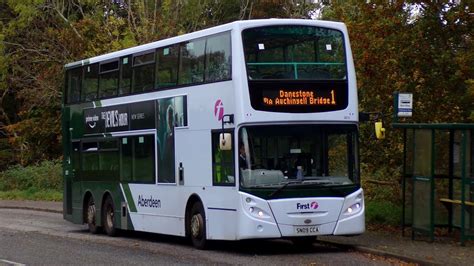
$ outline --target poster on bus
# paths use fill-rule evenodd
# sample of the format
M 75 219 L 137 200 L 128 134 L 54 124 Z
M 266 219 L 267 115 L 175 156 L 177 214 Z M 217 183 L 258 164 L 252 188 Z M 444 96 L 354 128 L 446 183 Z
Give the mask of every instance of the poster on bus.
M 177 96 L 177 97 L 158 99 L 156 105 L 156 112 L 157 116 L 156 121 L 157 130 L 158 162 L 158 183 L 175 183 L 175 164 L 174 151 L 175 147 L 174 142 L 174 127 L 180 127 L 187 126 L 186 96 Z

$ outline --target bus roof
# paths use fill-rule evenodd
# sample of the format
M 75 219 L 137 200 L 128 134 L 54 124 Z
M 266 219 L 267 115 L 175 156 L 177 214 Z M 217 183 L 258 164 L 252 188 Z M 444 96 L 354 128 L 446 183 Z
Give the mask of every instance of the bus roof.
M 340 30 L 345 29 L 345 25 L 343 23 L 337 22 L 317 20 L 297 19 L 259 19 L 255 20 L 245 20 L 237 21 L 209 28 L 198 31 L 177 36 L 129 48 L 105 54 L 74 62 L 65 65 L 66 69 L 95 63 L 105 61 L 154 49 L 194 39 L 235 29 L 240 29 L 263 26 L 291 24 L 298 25 L 303 25 L 318 26 L 338 29 Z

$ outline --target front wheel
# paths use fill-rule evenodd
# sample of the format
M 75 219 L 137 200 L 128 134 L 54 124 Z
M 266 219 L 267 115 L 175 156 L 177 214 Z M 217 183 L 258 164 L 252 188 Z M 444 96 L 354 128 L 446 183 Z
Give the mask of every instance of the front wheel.
M 201 202 L 196 202 L 193 206 L 191 210 L 190 225 L 189 224 L 190 231 L 190 235 L 192 243 L 196 248 L 202 250 L 207 248 L 208 242 L 206 236 L 206 232 L 205 215 L 203 206 Z
M 96 234 L 100 231 L 101 227 L 96 224 L 96 207 L 95 202 L 92 196 L 91 196 L 88 201 L 87 207 L 86 218 L 86 223 L 88 224 L 88 228 L 91 233 Z
M 102 219 L 103 217 L 103 223 L 106 234 L 110 236 L 115 236 L 116 234 L 116 229 L 114 225 L 114 206 L 113 201 L 110 196 L 106 198 L 106 199 L 103 206 L 103 214 Z

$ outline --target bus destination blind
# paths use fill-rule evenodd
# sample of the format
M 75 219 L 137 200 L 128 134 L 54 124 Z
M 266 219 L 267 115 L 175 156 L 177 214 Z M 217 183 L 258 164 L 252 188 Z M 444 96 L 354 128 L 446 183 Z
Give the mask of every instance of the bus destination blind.
M 262 97 L 262 103 L 267 106 L 311 106 L 315 105 L 330 106 L 336 106 L 335 90 L 329 90 L 329 96 L 326 90 L 325 93 L 320 93 L 314 90 L 292 90 L 280 89 L 278 90 L 264 90 Z
M 271 81 L 273 82 L 250 81 L 249 84 L 250 95 L 252 107 L 256 110 L 275 112 L 306 113 L 315 112 L 324 112 L 342 110 L 346 108 L 348 104 L 348 89 L 347 82 L 326 81 L 314 82 L 310 81 L 286 82 L 285 81 L 279 82 Z

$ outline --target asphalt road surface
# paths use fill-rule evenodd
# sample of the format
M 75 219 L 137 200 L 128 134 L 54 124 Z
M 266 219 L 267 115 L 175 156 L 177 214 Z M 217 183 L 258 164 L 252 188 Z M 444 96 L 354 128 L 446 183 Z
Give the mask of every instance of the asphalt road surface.
M 93 235 L 88 232 L 85 225 L 75 225 L 63 220 L 61 214 L 28 210 L 8 209 L 0 209 L 0 265 L 21 265 L 52 264 L 56 265 L 75 264 L 83 265 L 102 264 L 128 265 L 133 264 L 219 264 L 298 265 L 377 265 L 404 264 L 400 261 L 347 250 L 317 242 L 312 247 L 305 250 L 298 249 L 291 242 L 284 240 L 259 240 L 230 242 L 222 241 L 213 243 L 211 250 L 202 251 L 194 249 L 184 238 L 137 232 L 121 232 L 119 237 L 108 237 L 104 235 Z

